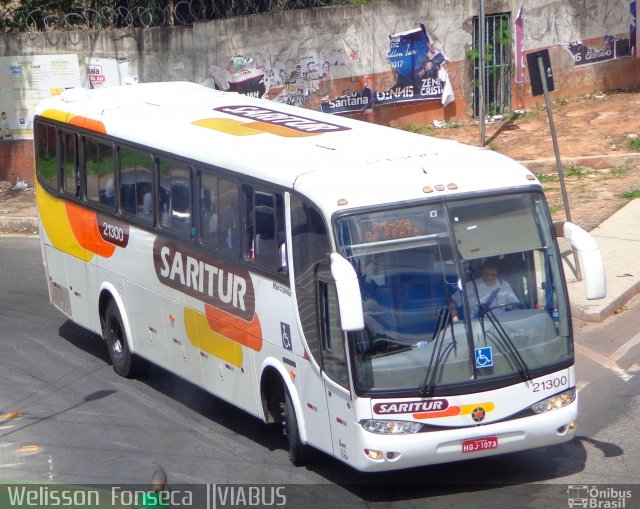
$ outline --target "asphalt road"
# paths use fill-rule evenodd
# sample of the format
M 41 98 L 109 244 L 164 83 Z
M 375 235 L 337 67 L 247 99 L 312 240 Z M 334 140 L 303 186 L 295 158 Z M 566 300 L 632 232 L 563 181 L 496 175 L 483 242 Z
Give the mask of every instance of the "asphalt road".
M 0 474 L 0 479 L 87 485 L 136 483 L 147 484 L 159 464 L 166 470 L 171 486 L 194 485 L 206 483 L 286 486 L 289 507 L 348 507 L 373 506 L 396 507 L 568 507 L 568 485 L 629 485 L 634 495 L 625 501 L 625 508 L 640 507 L 640 481 L 640 390 L 640 328 L 637 324 L 640 297 L 629 303 L 629 309 L 600 325 L 576 323 L 577 360 L 581 407 L 577 439 L 567 444 L 497 457 L 383 474 L 360 474 L 332 458 L 322 456 L 308 469 L 291 466 L 284 442 L 278 431 L 159 368 L 151 367 L 143 378 L 129 381 L 118 377 L 110 366 L 105 345 L 100 339 L 73 324 L 49 304 L 38 239 L 19 237 L 0 237 Z

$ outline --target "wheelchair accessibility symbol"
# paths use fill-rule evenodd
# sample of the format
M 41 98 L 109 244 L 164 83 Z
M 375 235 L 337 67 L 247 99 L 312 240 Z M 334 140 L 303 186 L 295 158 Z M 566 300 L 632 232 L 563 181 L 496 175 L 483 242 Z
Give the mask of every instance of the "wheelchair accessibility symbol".
M 485 347 L 481 348 L 475 348 L 475 358 L 476 368 L 481 368 L 492 367 L 493 363 L 492 348 L 490 347 Z
M 289 324 L 282 322 L 280 324 L 281 328 L 281 332 L 282 344 L 285 349 L 292 351 L 291 333 Z

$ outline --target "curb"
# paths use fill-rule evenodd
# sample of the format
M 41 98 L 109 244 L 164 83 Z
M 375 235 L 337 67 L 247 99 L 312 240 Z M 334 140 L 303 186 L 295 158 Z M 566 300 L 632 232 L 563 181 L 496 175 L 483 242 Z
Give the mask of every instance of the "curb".
M 636 295 L 640 292 L 640 281 L 631 286 L 625 291 L 609 301 L 605 306 L 597 306 L 592 310 L 585 306 L 574 303 L 574 299 L 570 297 L 572 318 L 587 322 L 602 322 L 606 319 L 615 314 L 615 312 L 624 306 Z
M 606 169 L 624 166 L 640 165 L 640 153 L 621 153 L 617 154 L 571 157 L 561 158 L 563 169 L 574 165 L 597 169 Z M 532 160 L 524 160 L 518 161 L 533 172 L 549 171 L 550 169 L 554 172 L 557 168 L 557 164 L 555 158 L 548 158 Z
M 2 216 L 0 219 L 0 229 L 7 231 L 16 232 L 32 233 L 38 230 L 39 227 L 37 217 L 22 217 Z

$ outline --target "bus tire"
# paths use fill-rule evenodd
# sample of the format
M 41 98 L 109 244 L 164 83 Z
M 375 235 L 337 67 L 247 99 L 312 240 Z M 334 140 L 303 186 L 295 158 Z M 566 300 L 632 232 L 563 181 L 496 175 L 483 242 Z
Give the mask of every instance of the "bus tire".
M 123 322 L 117 304 L 111 299 L 106 308 L 104 318 L 104 338 L 107 344 L 112 365 L 115 372 L 119 375 L 126 378 L 132 378 L 135 374 L 135 366 L 134 359 L 129 347 Z
M 283 429 L 284 433 L 288 440 L 289 450 L 289 456 L 293 465 L 298 466 L 302 466 L 308 464 L 312 458 L 312 450 L 310 446 L 302 443 L 300 436 L 298 423 L 294 408 L 289 391 L 285 388 L 284 402 L 281 403 Z

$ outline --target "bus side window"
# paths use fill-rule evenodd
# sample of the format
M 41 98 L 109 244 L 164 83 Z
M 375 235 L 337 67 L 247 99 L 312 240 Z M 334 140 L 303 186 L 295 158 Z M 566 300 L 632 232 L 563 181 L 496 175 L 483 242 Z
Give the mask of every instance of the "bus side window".
M 152 191 L 152 160 L 150 154 L 123 146 L 118 149 L 120 176 L 120 201 L 123 214 L 141 221 L 148 225 L 152 225 L 154 218 L 154 205 Z
M 200 202 L 200 210 L 199 229 L 202 242 L 209 246 L 233 251 L 238 254 L 240 240 L 238 202 L 238 188 L 237 184 L 227 179 L 199 169 L 199 186 L 198 190 Z
M 335 286 L 331 279 L 330 270 L 327 265 L 323 264 L 319 267 L 317 276 L 318 286 L 318 318 L 321 341 L 322 363 L 323 369 L 330 378 L 347 389 L 349 388 L 349 380 L 347 364 L 344 334 L 340 326 L 337 294 Z
M 310 352 L 319 364 L 321 360 L 321 350 L 316 313 L 317 305 L 316 278 L 318 265 L 327 262 L 329 254 L 331 250 L 326 226 L 321 215 L 312 203 L 306 201 L 292 193 L 291 198 L 292 257 L 295 270 L 295 279 L 297 306 L 302 327 Z
M 193 240 L 195 239 L 196 228 L 193 222 L 193 215 L 191 169 L 179 162 L 165 159 L 158 159 L 157 161 L 160 178 L 158 199 L 160 212 L 160 225 L 183 238 Z
M 288 274 L 288 253 L 286 239 L 284 203 L 284 196 L 280 193 L 276 193 L 275 197 L 276 199 L 276 216 L 275 220 L 276 236 L 276 243 L 278 251 L 277 256 L 278 271 L 284 274 Z
M 84 137 L 84 164 L 86 184 L 85 191 L 87 200 L 102 204 L 107 206 L 107 192 L 113 194 L 114 176 L 114 165 L 113 148 L 111 144 L 89 137 Z
M 58 190 L 58 177 L 56 157 L 57 152 L 56 131 L 54 127 L 38 123 L 35 132 L 35 141 L 37 161 L 37 172 L 40 178 L 50 186 L 54 190 Z
M 240 241 L 241 237 L 239 213 L 239 193 L 238 186 L 235 182 L 219 177 L 218 182 L 217 209 L 218 211 L 218 245 L 230 250 L 237 254 L 240 250 Z
M 62 170 L 62 187 L 65 193 L 76 198 L 80 198 L 80 178 L 78 164 L 77 136 L 71 132 L 60 131 L 60 147 L 61 153 L 60 162 Z M 113 206 L 113 201 L 110 206 Z
M 217 202 L 217 196 L 218 180 L 216 176 L 198 170 L 199 181 L 200 221 L 199 229 L 202 242 L 211 246 L 217 246 L 218 242 L 218 227 L 219 220 L 216 206 Z
M 286 240 L 284 226 L 284 203 L 282 194 L 258 190 L 248 185 L 244 185 L 245 209 L 245 243 L 247 251 L 247 259 L 259 262 L 284 274 L 287 270 L 286 261 Z

